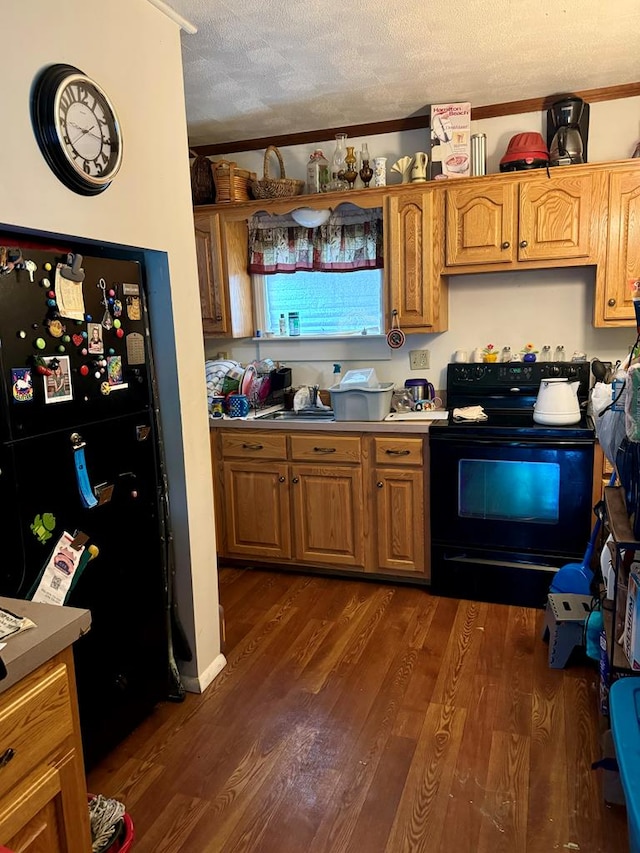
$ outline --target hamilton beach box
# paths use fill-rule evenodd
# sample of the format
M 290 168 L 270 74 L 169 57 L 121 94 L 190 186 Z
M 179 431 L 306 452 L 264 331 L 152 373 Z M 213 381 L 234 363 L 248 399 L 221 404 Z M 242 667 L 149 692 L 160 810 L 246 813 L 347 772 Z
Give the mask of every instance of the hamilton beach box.
M 461 103 L 438 104 L 431 106 L 431 129 L 438 139 L 441 152 L 442 172 L 442 177 L 468 177 L 471 173 L 471 131 L 471 103 L 466 101 Z

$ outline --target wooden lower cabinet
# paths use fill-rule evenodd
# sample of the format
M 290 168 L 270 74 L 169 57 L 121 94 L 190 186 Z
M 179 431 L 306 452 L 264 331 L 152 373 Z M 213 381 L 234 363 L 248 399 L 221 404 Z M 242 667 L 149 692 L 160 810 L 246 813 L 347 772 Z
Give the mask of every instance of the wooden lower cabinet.
M 211 433 L 219 555 L 232 559 L 249 559 L 253 562 L 276 563 L 285 567 L 330 568 L 345 574 L 368 573 L 427 580 L 429 576 L 429 540 L 426 483 L 427 438 L 420 437 L 324 432 L 253 431 L 216 428 Z
M 88 807 L 77 711 L 72 652 L 67 648 L 0 696 L 0 753 L 6 761 L 0 768 L 0 844 L 18 853 L 86 853 L 91 850 Z M 10 750 L 14 754 L 7 760 Z

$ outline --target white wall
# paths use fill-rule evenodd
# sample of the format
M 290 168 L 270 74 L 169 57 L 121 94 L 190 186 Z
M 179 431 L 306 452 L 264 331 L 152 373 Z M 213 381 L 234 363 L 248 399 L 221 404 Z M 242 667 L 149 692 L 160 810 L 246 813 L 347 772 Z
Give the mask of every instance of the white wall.
M 329 375 L 333 361 L 340 361 L 344 369 L 374 363 L 380 380 L 402 384 L 407 377 L 427 376 L 439 389 L 445 386 L 446 366 L 456 349 L 472 350 L 491 342 L 500 348 L 506 345 L 517 351 L 530 341 L 540 346 L 563 344 L 569 357 L 575 350 L 586 351 L 588 356 L 611 360 L 624 357 L 635 338 L 633 329 L 594 329 L 592 325 L 594 288 L 593 270 L 586 268 L 560 268 L 552 270 L 450 277 L 449 330 L 437 335 L 411 335 L 401 350 L 391 351 L 384 342 L 345 341 L 327 343 L 320 358 L 309 343 L 305 354 L 304 343 L 205 342 L 207 355 L 212 358 L 220 350 L 227 350 L 242 363 L 260 356 L 271 356 L 293 367 L 294 384 L 321 383 Z M 591 104 L 588 149 L 589 162 L 606 162 L 630 157 L 640 134 L 640 97 Z M 527 131 L 546 133 L 546 113 L 530 113 L 472 122 L 472 132 L 486 132 L 488 173 L 497 172 L 509 139 L 517 133 Z M 426 149 L 427 130 L 346 140 L 358 149 L 366 140 L 371 156 L 388 156 L 388 167 L 401 156 Z M 319 146 L 330 160 L 335 145 L 333 139 L 326 144 L 290 146 L 282 150 L 287 176 L 304 179 L 306 162 L 312 150 Z M 224 155 L 241 166 L 262 175 L 264 151 Z M 431 370 L 409 372 L 409 349 L 424 348 L 431 350 Z M 388 171 L 388 184 L 400 183 L 400 176 Z
M 150 289 L 150 307 L 160 390 L 161 414 L 166 442 L 170 500 L 175 541 L 178 608 L 194 652 L 194 661 L 180 666 L 188 689 L 203 688 L 224 664 L 220 651 L 212 489 L 207 415 L 203 387 L 203 352 L 188 163 L 179 27 L 145 0 L 67 0 L 62 4 L 41 0 L 4 0 L 4 20 L 12 23 L 0 53 L 0 75 L 3 80 L 3 126 L 0 153 L 0 224 L 159 250 L 168 254 L 170 280 L 154 275 Z M 30 88 L 42 67 L 58 61 L 77 66 L 103 86 L 117 108 L 124 137 L 124 157 L 120 174 L 104 194 L 86 198 L 69 191 L 54 177 L 38 149 L 30 121 Z

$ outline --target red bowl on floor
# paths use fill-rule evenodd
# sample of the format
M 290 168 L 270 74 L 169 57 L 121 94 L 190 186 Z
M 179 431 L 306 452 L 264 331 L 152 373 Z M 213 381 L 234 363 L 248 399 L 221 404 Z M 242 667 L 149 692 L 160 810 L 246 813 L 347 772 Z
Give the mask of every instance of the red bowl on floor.
M 103 853 L 129 853 L 133 845 L 135 838 L 134 825 L 131 816 L 125 812 L 122 818 L 122 824 L 110 846 Z M 89 802 L 96 796 L 88 793 L 88 798 Z

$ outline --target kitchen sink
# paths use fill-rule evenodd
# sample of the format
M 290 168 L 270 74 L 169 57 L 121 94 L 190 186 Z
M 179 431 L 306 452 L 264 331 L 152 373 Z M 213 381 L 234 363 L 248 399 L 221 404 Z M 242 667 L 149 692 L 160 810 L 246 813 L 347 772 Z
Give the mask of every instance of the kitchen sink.
M 281 410 L 273 411 L 263 415 L 257 415 L 255 419 L 274 420 L 299 421 L 335 421 L 335 416 L 333 410 L 329 409 L 304 409 L 299 411 L 287 410 Z

